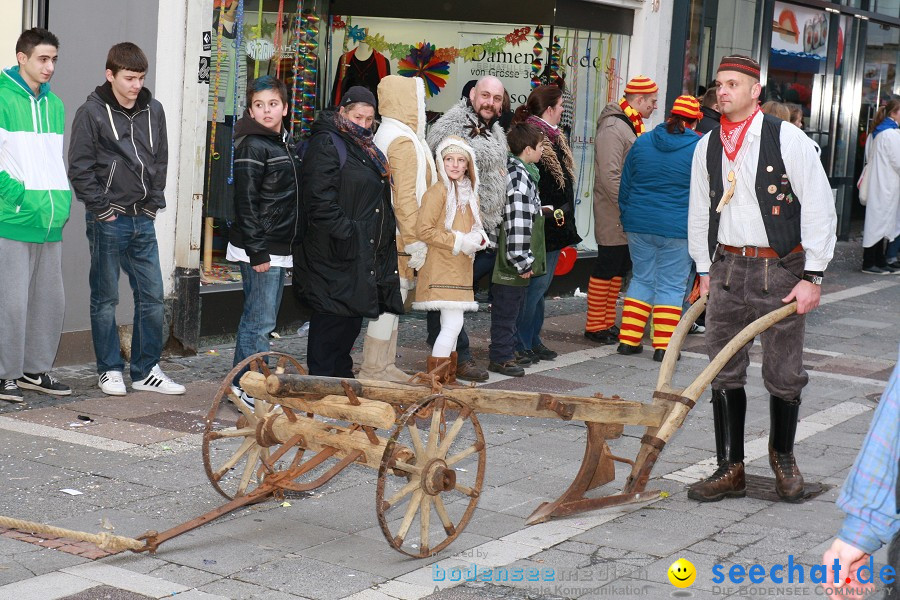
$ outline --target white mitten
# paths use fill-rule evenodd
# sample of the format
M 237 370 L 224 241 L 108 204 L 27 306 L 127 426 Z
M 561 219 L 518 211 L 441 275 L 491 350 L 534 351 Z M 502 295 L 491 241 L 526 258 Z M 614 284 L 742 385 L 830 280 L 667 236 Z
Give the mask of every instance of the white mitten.
M 478 249 L 478 244 L 470 238 L 470 234 L 465 234 L 458 231 L 454 231 L 455 241 L 453 250 L 453 254 L 457 255 L 461 252 L 469 256 L 474 256 L 474 254 Z
M 421 241 L 418 241 L 413 243 L 409 244 L 404 247 L 404 250 L 411 255 L 408 261 L 408 266 L 413 269 L 418 270 L 424 265 L 427 253 L 427 244 Z
M 462 252 L 470 256 L 474 256 L 475 253 L 485 247 L 484 239 L 479 231 L 471 231 L 463 236 L 464 239 L 462 248 Z

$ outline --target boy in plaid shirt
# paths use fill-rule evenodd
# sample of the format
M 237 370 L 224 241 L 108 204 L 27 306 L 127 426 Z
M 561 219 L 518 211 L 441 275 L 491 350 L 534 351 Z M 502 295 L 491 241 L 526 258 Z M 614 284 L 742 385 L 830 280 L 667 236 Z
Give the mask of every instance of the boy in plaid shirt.
M 541 274 L 545 266 L 545 255 L 542 235 L 540 241 L 531 239 L 533 233 L 543 232 L 543 226 L 535 227 L 535 219 L 542 215 L 537 185 L 539 174 L 534 164 L 541 158 L 544 135 L 536 126 L 523 122 L 513 123 L 507 137 L 510 152 L 507 164 L 507 202 L 505 206 L 501 235 L 493 277 L 493 299 L 491 317 L 491 342 L 489 348 L 489 370 L 508 376 L 524 377 L 524 369 L 515 362 L 515 344 L 516 322 L 528 288 L 529 278 L 534 274 Z

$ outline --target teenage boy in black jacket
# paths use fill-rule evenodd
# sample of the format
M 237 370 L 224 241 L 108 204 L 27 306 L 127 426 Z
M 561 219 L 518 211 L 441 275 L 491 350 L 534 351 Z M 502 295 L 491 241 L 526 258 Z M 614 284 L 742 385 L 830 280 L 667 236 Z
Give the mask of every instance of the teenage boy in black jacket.
M 250 83 L 247 90 L 247 109 L 235 125 L 234 198 L 236 219 L 230 231 L 226 258 L 240 264 L 245 300 L 236 341 L 233 364 L 237 364 L 254 353 L 269 351 L 268 336 L 275 327 L 285 281 L 285 271 L 293 267 L 292 248 L 296 236 L 299 205 L 299 162 L 291 147 L 288 133 L 283 126 L 283 118 L 288 114 L 287 89 L 283 82 L 271 76 L 263 76 Z M 254 399 L 239 388 L 239 380 L 243 371 L 233 379 L 233 399 L 250 408 L 254 408 Z
M 106 66 L 106 82 L 91 93 L 75 115 L 68 154 L 68 175 L 77 197 L 86 207 L 86 228 L 91 258 L 90 278 L 90 314 L 100 390 L 107 394 L 119 396 L 127 394 L 122 374 L 124 368 L 115 316 L 120 268 L 127 273 L 134 296 L 134 310 L 130 370 L 133 390 L 183 395 L 185 387 L 172 381 L 158 366 L 163 344 L 164 310 L 164 293 L 154 221 L 157 211 L 165 206 L 164 190 L 168 160 L 166 122 L 162 106 L 143 85 L 148 66 L 146 55 L 133 42 L 115 44 L 109 51 Z

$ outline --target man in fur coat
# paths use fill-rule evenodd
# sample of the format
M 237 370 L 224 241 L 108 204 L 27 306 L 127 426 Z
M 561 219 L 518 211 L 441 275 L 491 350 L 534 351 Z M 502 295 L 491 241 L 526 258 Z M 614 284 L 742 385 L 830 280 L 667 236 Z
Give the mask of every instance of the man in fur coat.
M 479 80 L 467 97 L 449 110 L 431 126 L 427 139 L 432 151 L 448 136 L 458 136 L 466 140 L 474 150 L 480 178 L 479 197 L 481 221 L 491 241 L 491 248 L 480 252 L 476 256 L 474 268 L 475 282 L 489 272 L 494 264 L 497 233 L 506 201 L 506 170 L 507 142 L 503 130 L 498 121 L 502 110 L 504 87 L 499 79 L 489 76 Z M 477 366 L 471 356 L 467 334 L 463 328 L 457 343 L 458 361 L 457 378 L 473 381 L 487 381 L 488 371 Z M 440 316 L 438 312 L 428 312 L 429 343 L 433 342 L 440 330 Z

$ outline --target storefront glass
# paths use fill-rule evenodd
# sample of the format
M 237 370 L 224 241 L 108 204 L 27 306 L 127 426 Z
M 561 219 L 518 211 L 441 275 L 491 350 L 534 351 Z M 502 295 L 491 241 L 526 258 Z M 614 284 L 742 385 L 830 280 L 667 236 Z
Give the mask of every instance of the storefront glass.
M 560 76 L 572 97 L 573 111 L 567 127 L 576 169 L 576 217 L 584 248 L 594 248 L 591 198 L 593 183 L 593 141 L 597 118 L 606 103 L 619 99 L 625 83 L 630 38 L 623 35 L 525 24 L 509 25 L 446 21 L 403 20 L 369 17 L 339 16 L 332 19 L 331 53 L 328 58 L 325 90 L 332 102 L 339 88 L 348 86 L 347 77 L 364 82 L 374 90 L 379 77 L 377 62 L 384 60 L 389 73 L 413 76 L 417 73 L 425 75 L 427 84 L 426 108 L 432 120 L 458 102 L 465 83 L 491 74 L 501 80 L 510 96 L 511 111 L 525 102 L 536 77 Z M 558 69 L 550 68 L 551 56 L 558 57 Z
M 262 75 L 273 75 L 286 82 L 291 96 L 291 105 L 285 125 L 297 139 L 313 119 L 319 82 L 318 65 L 319 45 L 326 28 L 322 26 L 322 2 L 271 0 L 215 0 L 210 43 L 211 57 L 208 73 L 210 86 L 208 124 L 208 150 L 204 185 L 205 189 L 202 280 L 204 285 L 215 284 L 240 283 L 238 265 L 224 261 L 228 229 L 234 218 L 233 193 L 233 156 L 232 135 L 234 123 L 245 110 L 247 82 Z

